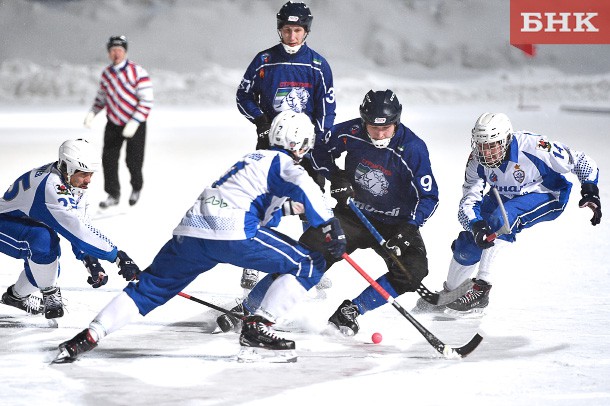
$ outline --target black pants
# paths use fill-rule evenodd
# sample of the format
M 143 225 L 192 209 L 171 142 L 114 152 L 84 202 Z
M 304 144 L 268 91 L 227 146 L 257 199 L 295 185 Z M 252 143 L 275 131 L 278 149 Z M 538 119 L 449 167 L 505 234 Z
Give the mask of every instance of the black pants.
M 347 245 L 346 251 L 349 255 L 357 249 L 371 248 L 385 261 L 388 271 L 388 280 L 399 295 L 409 291 L 414 291 L 428 273 L 428 266 L 427 255 L 423 240 L 419 237 L 413 245 L 404 251 L 399 259 L 404 267 L 409 271 L 407 275 L 390 257 L 387 251 L 380 246 L 378 242 L 352 211 L 347 206 L 343 205 L 334 209 L 335 216 L 340 222 L 346 237 Z M 339 260 L 331 257 L 324 248 L 324 242 L 325 236 L 321 229 L 309 227 L 298 241 L 311 249 L 324 253 L 326 263 L 326 271 Z M 369 218 L 369 220 L 378 231 L 386 240 L 397 234 L 401 229 L 401 225 L 384 224 Z
M 123 137 L 122 132 L 125 126 L 118 126 L 109 121 L 105 129 L 102 162 L 105 182 L 104 189 L 109 195 L 118 199 L 121 195 L 118 170 L 118 163 L 123 143 L 126 140 L 126 164 L 131 176 L 130 183 L 134 191 L 141 191 L 143 184 L 142 168 L 143 166 L 145 145 L 146 131 L 146 122 L 141 123 L 135 134 L 131 139 Z

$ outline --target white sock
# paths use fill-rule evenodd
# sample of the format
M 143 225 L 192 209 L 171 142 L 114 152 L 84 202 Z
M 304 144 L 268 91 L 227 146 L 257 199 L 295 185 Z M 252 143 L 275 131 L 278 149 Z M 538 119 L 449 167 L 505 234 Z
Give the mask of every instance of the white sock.
M 292 309 L 295 304 L 301 301 L 305 298 L 307 292 L 303 286 L 299 283 L 295 276 L 289 274 L 285 274 L 280 276 L 271 284 L 264 297 L 258 310 L 256 310 L 255 314 L 262 316 L 274 323 L 281 317 L 285 317 L 288 312 Z
M 453 290 L 462 284 L 465 280 L 469 278 L 476 268 L 477 264 L 471 265 L 463 265 L 457 262 L 452 256 L 449 268 L 447 279 L 445 283 L 445 287 L 449 290 Z
M 16 296 L 21 297 L 25 297 L 30 295 L 40 290 L 38 287 L 32 285 L 29 281 L 26 274 L 24 269 L 20 274 L 13 288 L 13 292 Z
M 122 292 L 117 296 L 104 307 L 91 323 L 89 327 L 92 331 L 92 335 L 94 339 L 99 340 L 105 336 L 123 327 L 139 315 L 139 310 L 135 303 L 125 292 Z
M 498 253 L 504 248 L 508 246 L 510 243 L 504 240 L 496 239 L 493 247 L 483 250 L 483 251 L 479 265 L 479 269 L 477 274 L 477 278 L 485 281 L 491 284 L 491 273 L 493 265 Z

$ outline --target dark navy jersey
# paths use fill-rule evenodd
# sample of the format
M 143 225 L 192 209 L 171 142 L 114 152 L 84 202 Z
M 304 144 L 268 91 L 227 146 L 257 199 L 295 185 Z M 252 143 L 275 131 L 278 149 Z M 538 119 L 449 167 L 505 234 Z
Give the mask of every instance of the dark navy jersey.
M 324 133 L 332 127 L 335 117 L 335 99 L 332 74 L 329 64 L 324 58 L 305 44 L 294 54 L 288 54 L 281 43 L 273 47 L 258 53 L 248 67 L 238 88 L 236 98 L 239 111 L 251 121 L 264 113 L 271 121 L 279 112 L 289 109 L 307 114 L 312 120 L 316 128 L 317 139 L 321 140 Z
M 355 190 L 355 203 L 367 216 L 388 224 L 407 222 L 422 226 L 434 212 L 438 204 L 438 187 L 432 172 L 426 143 L 401 123 L 386 149 L 373 146 L 359 118 L 335 125 L 326 137 L 326 141 L 315 146 L 312 155 L 313 166 L 329 179 L 339 170 L 334 161 L 345 151 L 345 170 Z

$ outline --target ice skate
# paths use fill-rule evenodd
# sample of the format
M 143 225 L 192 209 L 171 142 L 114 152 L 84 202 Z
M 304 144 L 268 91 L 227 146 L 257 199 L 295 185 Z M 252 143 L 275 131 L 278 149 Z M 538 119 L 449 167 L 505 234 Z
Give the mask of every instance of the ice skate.
M 446 305 L 435 305 L 430 303 L 424 299 L 420 297 L 417 301 L 413 309 L 412 308 L 412 313 L 417 314 L 427 314 L 425 313 L 432 314 L 443 313 L 446 308 Z M 443 290 L 435 293 L 441 294 L 450 292 L 449 291 L 446 286 L 446 283 L 443 283 Z
M 64 316 L 64 308 L 62 300 L 61 292 L 59 287 L 52 287 L 41 291 L 43 295 L 43 299 L 44 312 L 45 318 L 50 319 L 58 318 Z
M 238 362 L 252 362 L 256 361 L 275 362 L 297 362 L 297 355 L 295 349 L 295 342 L 281 338 L 274 334 L 271 330 L 272 323 L 260 316 L 249 316 L 244 320 L 242 330 L 239 341 L 241 346 L 241 349 L 237 357 Z
M 253 289 L 256 284 L 258 281 L 258 271 L 252 269 L 244 268 L 242 274 L 240 285 L 243 289 L 249 290 Z
M 71 339 L 62 343 L 58 347 L 59 353 L 51 363 L 70 363 L 75 361 L 80 354 L 87 352 L 97 347 L 97 343 L 90 333 L 89 329 L 86 329 L 81 332 Z
M 356 335 L 360 329 L 356 319 L 359 314 L 359 311 L 356 305 L 349 300 L 344 300 L 344 301 L 329 319 L 329 323 L 335 326 L 343 335 L 350 336 Z
M 242 326 L 242 320 L 234 316 L 229 314 L 223 313 L 216 320 L 217 324 L 221 331 L 225 333 L 231 331 L 238 331 Z M 244 308 L 240 301 L 236 306 L 231 309 L 231 312 L 239 314 L 243 316 L 247 313 Z
M 17 308 L 26 312 L 33 315 L 41 314 L 44 309 L 41 298 L 36 296 L 30 295 L 23 297 L 19 297 L 15 295 L 13 289 L 14 284 L 8 288 L 6 292 L 2 296 L 2 303 Z
M 129 205 L 131 206 L 135 205 L 138 201 L 140 197 L 140 191 L 137 191 L 133 190 L 129 198 Z
M 106 199 L 106 200 L 100 202 L 99 205 L 100 208 L 105 209 L 113 206 L 117 206 L 119 203 L 119 199 L 118 197 L 114 197 L 109 195 Z
M 452 316 L 464 316 L 468 317 L 477 316 L 482 316 L 489 303 L 489 292 L 492 286 L 491 284 L 479 279 L 473 279 L 473 286 L 461 297 L 446 306 L 445 313 Z

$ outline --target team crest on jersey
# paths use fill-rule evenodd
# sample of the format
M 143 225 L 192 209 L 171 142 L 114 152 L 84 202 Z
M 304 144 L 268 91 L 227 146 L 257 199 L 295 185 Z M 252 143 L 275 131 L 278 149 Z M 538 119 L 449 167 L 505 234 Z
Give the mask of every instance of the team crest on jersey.
M 360 128 L 360 126 L 358 125 L 354 125 L 350 128 L 350 132 L 353 136 L 354 135 L 359 132 Z
M 270 55 L 268 53 L 264 53 L 261 55 L 261 59 L 262 63 L 268 63 L 270 58 Z
M 538 140 L 537 149 L 545 150 L 548 152 L 552 151 L 551 150 L 551 143 L 542 139 Z
M 498 177 L 496 173 L 493 170 L 489 177 L 490 182 L 495 183 L 498 181 Z
M 522 184 L 525 178 L 525 173 L 520 167 L 517 163 L 514 168 L 513 176 L 516 181 Z
M 62 195 L 69 195 L 70 193 L 70 192 L 66 187 L 66 186 L 62 184 L 60 185 L 56 185 L 57 193 L 57 194 Z
M 359 163 L 355 171 L 355 177 L 356 183 L 360 185 L 364 189 L 368 191 L 375 196 L 382 196 L 388 194 L 388 187 L 389 183 L 382 170 L 370 167 L 362 163 Z
M 259 72 L 259 76 L 262 80 L 265 76 L 265 72 L 264 69 L 260 69 Z
M 274 109 L 277 111 L 292 110 L 298 113 L 301 113 L 305 111 L 310 95 L 308 91 L 303 87 L 289 87 L 285 88 L 278 88 L 274 98 Z

